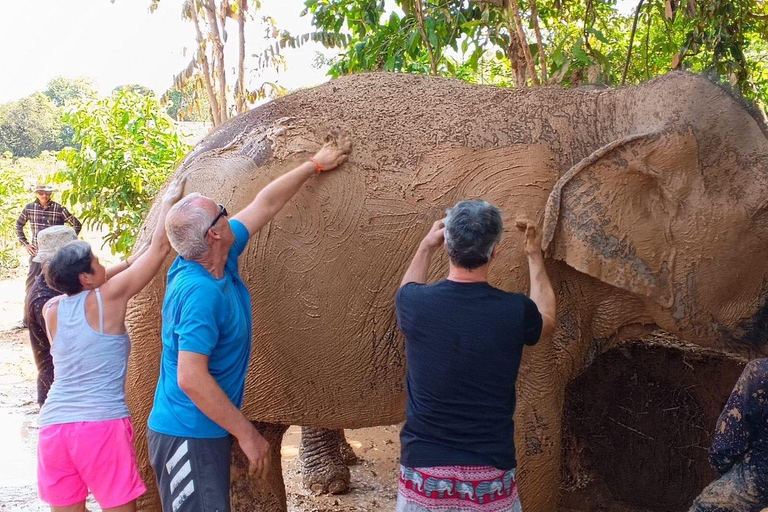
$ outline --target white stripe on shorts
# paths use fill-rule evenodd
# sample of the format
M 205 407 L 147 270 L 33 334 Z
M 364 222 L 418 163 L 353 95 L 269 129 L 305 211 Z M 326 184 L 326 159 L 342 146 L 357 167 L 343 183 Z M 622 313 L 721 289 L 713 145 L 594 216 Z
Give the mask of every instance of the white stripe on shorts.
M 185 463 L 176 474 L 171 481 L 169 485 L 170 491 L 172 495 L 176 489 L 186 476 L 190 474 L 191 470 L 191 464 L 188 459 Z
M 194 492 L 194 481 L 190 479 L 190 481 L 174 500 L 172 504 L 173 512 L 177 512 L 178 510 L 183 504 Z
M 171 458 L 166 464 L 166 468 L 169 475 L 172 474 L 174 467 L 179 463 L 183 456 L 187 454 L 188 450 L 188 441 L 185 440 L 179 447 Z

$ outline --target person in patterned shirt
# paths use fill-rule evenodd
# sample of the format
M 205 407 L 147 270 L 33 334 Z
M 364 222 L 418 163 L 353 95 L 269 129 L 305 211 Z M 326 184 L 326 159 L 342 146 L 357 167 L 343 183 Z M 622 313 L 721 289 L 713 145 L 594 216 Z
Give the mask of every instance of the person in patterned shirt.
M 749 362 L 736 384 L 717 422 L 713 442 L 709 450 L 709 462 L 721 476 L 704 489 L 694 502 L 689 512 L 757 512 L 768 506 L 768 357 Z
M 37 253 L 37 236 L 40 231 L 51 226 L 70 224 L 78 235 L 82 227 L 79 220 L 60 204 L 51 200 L 51 195 L 54 189 L 47 184 L 38 184 L 35 188 L 36 200 L 27 204 L 18 218 L 15 225 L 17 237 L 26 250 L 30 257 L 28 274 L 25 287 L 26 296 L 34 283 L 36 278 L 41 272 L 41 265 L 33 260 Z M 28 239 L 24 231 L 25 226 L 28 222 L 31 226 L 31 240 Z M 25 313 L 23 321 L 24 328 L 28 325 L 28 318 L 26 312 L 28 308 L 25 302 Z

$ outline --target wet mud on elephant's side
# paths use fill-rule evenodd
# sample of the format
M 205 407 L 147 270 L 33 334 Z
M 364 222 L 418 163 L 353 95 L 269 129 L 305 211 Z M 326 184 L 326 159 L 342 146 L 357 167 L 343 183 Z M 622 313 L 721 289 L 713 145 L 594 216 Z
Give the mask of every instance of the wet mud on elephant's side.
M 629 341 L 599 356 L 591 367 L 568 387 L 564 416 L 563 457 L 563 481 L 559 512 L 686 512 L 702 489 L 717 476 L 708 463 L 707 454 L 718 416 L 746 362 L 744 358 L 728 355 L 691 345 L 660 331 L 643 339 Z

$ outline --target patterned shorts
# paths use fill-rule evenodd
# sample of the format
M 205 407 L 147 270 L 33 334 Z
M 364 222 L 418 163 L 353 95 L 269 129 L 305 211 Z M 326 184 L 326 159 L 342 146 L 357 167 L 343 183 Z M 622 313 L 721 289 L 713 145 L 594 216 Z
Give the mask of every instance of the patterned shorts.
M 515 476 L 515 470 L 502 470 L 487 466 L 448 466 L 413 468 L 401 466 L 396 512 L 522 512 Z

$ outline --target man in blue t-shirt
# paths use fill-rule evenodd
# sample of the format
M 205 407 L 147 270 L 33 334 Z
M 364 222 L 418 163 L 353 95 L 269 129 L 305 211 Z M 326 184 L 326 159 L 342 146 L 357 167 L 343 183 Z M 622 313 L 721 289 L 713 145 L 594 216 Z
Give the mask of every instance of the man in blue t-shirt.
M 334 169 L 345 160 L 352 147 L 349 138 L 342 137 L 325 145 L 313 158 L 277 179 L 261 190 L 252 202 L 230 219 L 225 207 L 200 194 L 190 194 L 177 203 L 168 214 L 166 224 L 170 244 L 179 254 L 169 271 L 162 315 L 162 350 L 160 374 L 148 426 L 149 455 L 156 477 L 163 510 L 167 512 L 229 511 L 231 437 L 235 438 L 248 459 L 250 473 L 265 479 L 270 470 L 269 445 L 241 411 L 251 345 L 251 303 L 248 290 L 239 275 L 238 260 L 249 239 L 270 221 L 315 173 Z
M 531 287 L 530 297 L 497 289 L 488 283 L 488 273 L 502 235 L 502 217 L 498 207 L 481 200 L 460 202 L 448 211 L 445 219 L 435 223 L 420 245 L 404 277 L 396 296 L 397 319 L 406 341 L 407 381 L 406 420 L 401 432 L 401 472 L 398 490 L 397 512 L 424 512 L 434 510 L 477 511 L 488 505 L 496 511 L 515 512 L 521 510 L 515 479 L 516 462 L 514 440 L 515 384 L 524 345 L 535 345 L 541 337 L 550 337 L 556 326 L 555 296 L 544 267 L 540 231 L 528 220 L 517 221 L 518 228 L 525 231 Z M 442 246 L 448 252 L 450 269 L 447 279 L 431 284 L 426 284 L 432 254 Z

